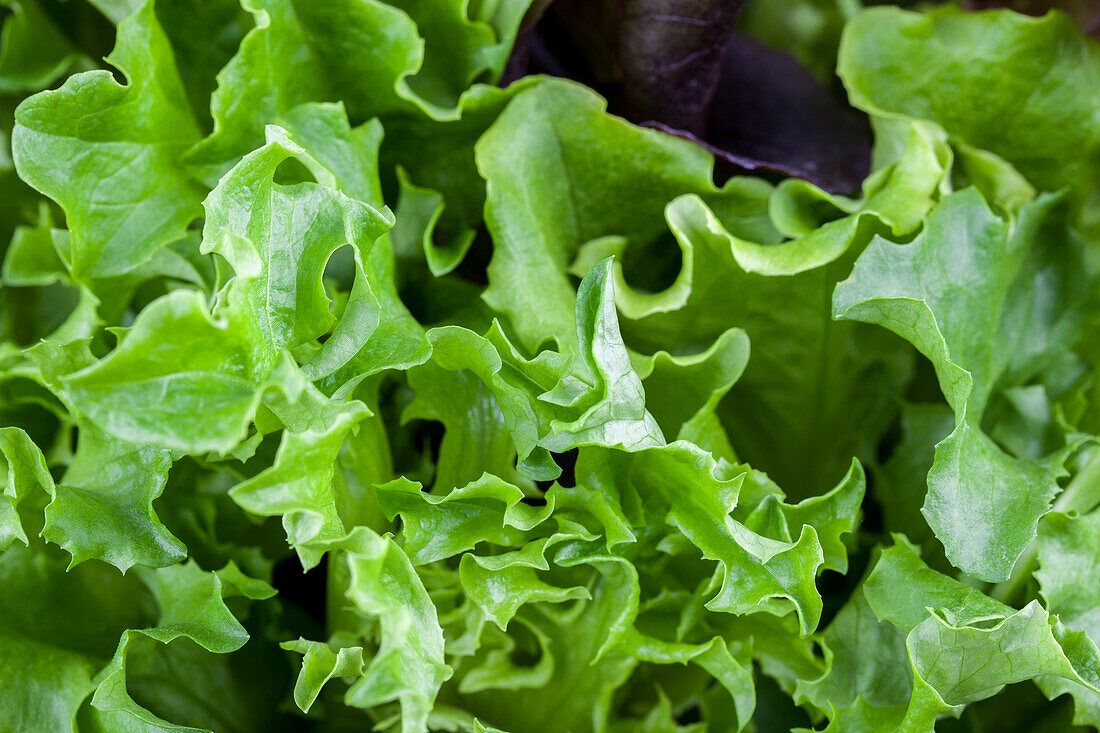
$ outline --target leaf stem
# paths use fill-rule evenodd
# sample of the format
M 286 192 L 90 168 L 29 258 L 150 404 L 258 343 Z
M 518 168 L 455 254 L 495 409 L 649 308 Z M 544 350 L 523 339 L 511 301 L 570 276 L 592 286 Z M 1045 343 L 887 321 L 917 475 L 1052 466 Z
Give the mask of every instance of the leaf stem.
M 1074 478 L 1054 503 L 1052 510 L 1063 513 L 1076 512 L 1080 514 L 1086 514 L 1100 504 L 1100 448 L 1096 448 L 1085 466 Z M 1037 541 L 1033 540 L 1018 560 L 1009 579 L 994 586 L 990 593 L 994 599 L 1010 605 L 1017 597 L 1036 568 L 1038 557 Z

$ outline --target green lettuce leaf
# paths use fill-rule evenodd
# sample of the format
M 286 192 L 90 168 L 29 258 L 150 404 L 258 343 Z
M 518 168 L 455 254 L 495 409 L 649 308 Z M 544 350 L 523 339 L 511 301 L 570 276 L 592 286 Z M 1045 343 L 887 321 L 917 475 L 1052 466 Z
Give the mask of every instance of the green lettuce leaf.
M 262 143 L 264 126 L 301 103 L 344 99 L 353 118 L 362 121 L 374 116 L 397 113 L 426 115 L 434 119 L 454 119 L 461 96 L 474 81 L 495 81 L 501 73 L 526 3 L 520 2 L 477 4 L 481 15 L 471 17 L 469 3 L 459 0 L 334 2 L 322 5 L 294 0 L 256 0 L 243 5 L 255 18 L 255 27 L 242 39 L 239 51 L 218 75 L 218 87 L 210 98 L 215 131 L 187 156 L 211 186 L 234 161 Z M 254 85 L 250 79 L 271 78 L 271 84 Z
M 1038 542 L 1039 569 L 1034 573 L 1041 586 L 1042 595 L 1049 610 L 1057 615 L 1070 627 L 1087 634 L 1094 644 L 1100 636 L 1100 603 L 1094 585 L 1088 579 L 1095 570 L 1098 555 L 1097 550 L 1100 539 L 1100 514 L 1093 513 L 1085 516 L 1073 517 L 1058 513 L 1050 513 L 1040 523 Z M 1056 677 L 1043 677 L 1037 683 L 1050 699 L 1066 693 L 1073 695 L 1075 712 L 1074 723 L 1078 725 L 1100 726 L 1100 694 Z
M 325 267 L 336 248 L 351 246 L 362 260 L 371 244 L 392 225 L 392 219 L 359 200 L 347 196 L 334 187 L 306 182 L 284 187 L 272 181 L 281 163 L 306 154 L 281 128 L 268 127 L 268 143 L 247 156 L 221 179 L 204 203 L 206 211 L 203 251 L 221 254 L 233 268 L 249 311 L 248 316 L 258 324 L 266 349 L 275 354 L 327 334 L 335 323 L 322 282 Z M 306 157 L 302 158 L 318 178 L 333 175 Z
M 970 14 L 949 6 L 922 15 L 895 8 L 874 8 L 855 16 L 842 36 L 837 68 L 854 105 L 876 116 L 934 120 L 954 140 L 1003 157 L 1039 188 L 1053 192 L 1069 185 L 1078 203 L 1094 202 L 1097 154 L 1093 124 L 1099 58 L 1096 49 L 1065 14 L 1053 13 L 1038 19 L 1007 11 Z M 1095 223 L 1091 205 L 1080 213 L 1087 224 Z M 935 83 L 927 84 L 926 70 L 935 69 Z
M 937 717 L 945 713 L 958 714 L 965 704 L 995 695 L 1006 685 L 1046 674 L 1086 695 L 1096 692 L 1098 649 L 1083 633 L 1071 631 L 1034 601 L 1019 612 L 925 566 L 910 544 L 903 541 L 883 551 L 874 569 L 823 637 L 827 645 L 829 670 L 817 681 L 799 686 L 799 695 L 814 702 L 831 720 L 828 730 L 844 730 L 856 724 L 868 730 L 933 731 Z M 873 644 L 868 648 L 855 645 L 852 633 L 863 627 Z
M 535 348 L 551 333 L 563 350 L 575 346 L 569 316 L 574 296 L 566 271 L 581 244 L 610 234 L 646 245 L 664 230 L 662 208 L 673 197 L 686 192 L 718 196 L 709 176 L 714 161 L 701 149 L 679 139 L 635 127 L 604 113 L 601 99 L 576 84 L 549 80 L 519 93 L 477 144 L 478 169 L 487 182 L 486 221 L 495 243 L 485 301 L 509 318 L 525 347 Z M 614 205 L 613 201 L 631 199 L 630 210 Z
M 182 289 L 160 299 L 143 311 L 119 344 L 106 358 L 62 379 L 73 403 L 96 424 L 120 438 L 190 452 L 227 451 L 241 441 L 261 399 L 264 380 L 271 367 L 261 346 L 258 325 L 239 316 L 244 306 L 238 301 L 229 305 L 230 317 L 223 319 L 212 316 L 201 293 Z M 127 406 L 141 404 L 143 409 L 132 411 Z
M 49 86 L 68 71 L 80 58 L 80 54 L 59 30 L 36 0 L 8 0 L 4 4 L 12 13 L 4 20 L 0 44 L 0 91 L 7 93 L 17 93 L 23 91 L 38 91 Z
M 349 651 L 339 669 L 333 668 L 317 680 L 320 671 L 340 660 L 340 653 L 309 652 L 314 646 L 306 642 L 290 643 L 289 648 L 308 655 L 296 689 L 296 701 L 306 709 L 321 685 L 333 676 L 357 676 L 344 697 L 348 705 L 366 708 L 397 700 L 402 709 L 401 728 L 406 732 L 424 730 L 440 685 L 451 675 L 451 670 L 443 661 L 444 642 L 434 606 L 405 554 L 391 539 L 382 537 L 364 528 L 358 528 L 345 538 L 336 541 L 331 547 L 345 549 L 344 559 L 348 572 L 347 601 L 366 618 L 376 618 L 381 630 L 378 649 L 369 662 L 363 664 L 361 652 Z
M 1056 479 L 1063 474 L 1064 450 L 1039 460 L 1016 458 L 1007 454 L 982 431 L 982 418 L 996 389 L 1020 383 L 1033 376 L 1082 335 L 1095 306 L 1087 287 L 1076 285 L 1089 270 L 1079 245 L 1056 225 L 1044 227 L 1058 199 L 1045 197 L 1025 207 L 1011 224 L 994 214 L 977 191 L 971 188 L 946 197 L 929 216 L 925 229 L 910 244 L 896 245 L 877 238 L 860 257 L 850 277 L 837 287 L 833 304 L 835 317 L 880 324 L 907 339 L 931 360 L 944 395 L 956 414 L 956 428 L 938 447 L 928 480 L 929 492 L 922 510 L 954 565 L 981 578 L 994 581 L 1007 579 L 1013 564 L 1035 535 L 1036 522 L 1047 511 L 1058 488 Z
M 176 69 L 172 51 L 157 20 L 151 2 L 120 24 L 116 50 L 106 59 L 126 76 L 127 84 L 119 84 L 108 71 L 89 71 L 72 77 L 57 90 L 44 92 L 20 104 L 12 137 L 13 155 L 20 177 L 63 207 L 73 234 L 72 271 L 79 277 L 123 274 L 151 257 L 157 249 L 181 237 L 187 225 L 201 213 L 198 206 L 202 193 L 180 161 L 183 154 L 200 136 Z M 105 170 L 110 170 L 109 196 L 102 198 L 86 194 L 95 189 Z

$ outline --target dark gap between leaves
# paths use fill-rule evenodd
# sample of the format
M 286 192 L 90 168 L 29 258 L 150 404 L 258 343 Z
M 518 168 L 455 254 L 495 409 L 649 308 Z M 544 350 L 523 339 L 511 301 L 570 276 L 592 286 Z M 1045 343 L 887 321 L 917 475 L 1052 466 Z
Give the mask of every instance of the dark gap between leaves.
M 488 285 L 487 269 L 493 254 L 493 244 L 492 239 L 485 225 L 481 224 L 477 229 L 471 245 L 465 256 L 453 272 L 458 277 L 479 286 L 484 287 Z M 433 232 L 433 244 L 439 245 L 447 243 L 450 239 L 450 235 L 441 241 L 436 239 Z
M 703 722 L 704 720 L 701 708 L 698 703 L 694 703 L 675 716 L 676 723 L 682 726 L 686 726 Z
M 273 570 L 273 585 L 278 590 L 280 598 L 285 602 L 294 604 L 323 626 L 325 622 L 328 555 L 323 556 L 319 564 L 308 571 L 303 572 L 301 562 L 296 554 L 292 554 L 275 566 Z
M 572 488 L 576 486 L 576 482 L 575 469 L 579 451 L 576 447 L 567 451 L 560 453 L 552 453 L 552 458 L 562 471 L 561 474 L 556 481 L 536 481 L 536 486 L 543 492 L 548 491 L 550 487 L 556 483 L 565 488 Z

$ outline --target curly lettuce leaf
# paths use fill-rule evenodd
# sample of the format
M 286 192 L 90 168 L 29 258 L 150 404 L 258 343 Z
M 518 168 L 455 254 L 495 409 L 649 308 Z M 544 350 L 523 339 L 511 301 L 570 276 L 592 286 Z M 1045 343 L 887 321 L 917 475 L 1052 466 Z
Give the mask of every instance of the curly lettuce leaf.
M 61 378 L 75 406 L 98 426 L 121 438 L 189 452 L 228 451 L 245 437 L 246 430 L 262 398 L 262 386 L 270 366 L 265 363 L 256 326 L 242 318 L 219 318 L 212 316 L 201 293 L 181 289 L 161 299 L 142 311 L 117 348 L 101 361 Z
M 1079 244 L 1062 230 L 1052 212 L 1057 198 L 1044 197 L 1023 208 L 1012 224 L 994 214 L 976 190 L 969 189 L 947 196 L 929 215 L 925 229 L 910 244 L 896 245 L 877 238 L 859 258 L 850 277 L 836 288 L 833 313 L 839 318 L 877 323 L 906 338 L 933 362 L 943 394 L 956 414 L 954 432 L 938 445 L 928 481 L 929 493 L 922 510 L 954 565 L 983 579 L 1005 581 L 1014 563 L 1035 534 L 1035 526 L 1058 491 L 1056 479 L 1064 473 L 1065 450 L 1039 460 L 1007 455 L 982 429 L 982 418 L 996 389 L 1025 382 L 1083 335 L 1095 306 L 1087 285 L 1090 271 Z
M 831 722 L 827 730 L 844 730 L 856 724 L 873 731 L 899 730 L 932 731 L 940 714 L 961 712 L 963 705 L 995 695 L 1006 685 L 1046 674 L 1085 694 L 1093 694 L 1098 680 L 1095 665 L 1100 653 L 1084 633 L 1071 631 L 1035 601 L 1017 611 L 927 567 L 910 545 L 901 541 L 885 550 L 853 598 L 824 635 L 829 668 L 819 680 L 799 686 L 799 694 L 815 702 Z M 862 627 L 867 630 L 863 637 L 872 639 L 869 649 L 856 644 L 851 634 Z
M 340 247 L 351 246 L 361 260 L 373 242 L 392 226 L 392 217 L 342 192 L 334 186 L 306 182 L 285 186 L 273 182 L 276 171 L 284 161 L 300 157 L 322 181 L 330 173 L 312 160 L 281 128 L 268 127 L 268 143 L 246 156 L 224 177 L 204 202 L 205 217 L 203 252 L 216 252 L 225 258 L 237 274 L 240 290 L 247 302 L 250 317 L 255 320 L 263 336 L 265 348 L 274 353 L 303 344 L 329 332 L 334 324 L 330 301 L 323 288 L 322 277 L 331 255 Z M 371 332 L 363 328 L 363 341 Z
M 311 651 L 315 646 L 308 642 L 290 643 L 289 648 L 307 655 L 296 689 L 296 700 L 303 709 L 308 708 L 321 686 L 333 676 L 356 676 L 344 697 L 349 706 L 368 708 L 398 700 L 402 709 L 401 730 L 407 733 L 424 729 L 439 687 L 452 673 L 443 660 L 444 641 L 435 607 L 406 555 L 393 541 L 361 527 L 329 545 L 344 552 L 341 561 L 346 563 L 348 577 L 345 599 L 366 619 L 376 619 L 380 629 L 379 648 L 366 664 L 360 651 L 334 652 Z M 318 679 L 319 672 L 327 667 L 332 667 Z M 334 667 L 342 659 L 340 670 Z
M 116 48 L 107 60 L 126 76 L 127 84 L 119 84 L 109 71 L 90 71 L 70 77 L 59 89 L 34 95 L 18 107 L 12 141 L 14 162 L 22 179 L 57 202 L 65 212 L 73 235 L 72 270 L 77 277 L 119 275 L 141 264 L 163 246 L 182 237 L 188 224 L 198 216 L 202 192 L 181 162 L 182 155 L 200 136 L 179 78 L 171 48 L 157 20 L 151 2 L 120 24 Z M 90 190 L 100 191 L 99 196 L 88 196 Z
M 575 346 L 570 316 L 575 295 L 565 272 L 582 243 L 613 234 L 644 245 L 664 231 L 663 206 L 674 196 L 690 192 L 713 198 L 719 195 L 710 179 L 713 162 L 703 150 L 677 139 L 632 126 L 603 112 L 604 102 L 592 92 L 566 81 L 547 80 L 518 94 L 477 144 L 478 169 L 487 182 L 486 222 L 496 244 L 488 270 L 489 286 L 483 297 L 489 305 L 509 318 L 523 345 L 534 349 L 551 334 L 563 349 Z M 624 199 L 633 202 L 628 210 L 614 203 Z
M 475 81 L 494 81 L 499 77 L 522 15 L 525 2 L 494 3 L 480 8 L 481 15 L 469 16 L 469 3 L 460 0 L 394 1 L 372 0 L 361 2 L 346 0 L 320 5 L 299 0 L 256 0 L 243 5 L 255 18 L 255 27 L 242 39 L 239 51 L 218 75 L 218 87 L 210 98 L 215 131 L 188 154 L 188 159 L 210 185 L 239 158 L 263 142 L 263 126 L 302 103 L 344 100 L 352 117 L 359 121 L 383 114 L 412 114 L 442 120 L 458 118 L 460 98 Z M 255 85 L 249 81 L 259 77 L 272 79 L 271 84 Z
M 1095 98 L 1100 60 L 1095 44 L 1086 38 L 1066 15 L 1056 12 L 1037 19 L 1004 10 L 969 14 L 949 5 L 923 14 L 891 7 L 872 8 L 855 16 L 845 29 L 841 42 L 837 69 L 855 106 L 875 116 L 932 120 L 956 140 L 1003 157 L 1040 189 L 1053 191 L 1069 185 L 1078 204 L 1090 203 L 1080 214 L 1092 226 L 1096 188 Z M 927 84 L 927 70 L 935 69 L 935 84 Z
M 1039 524 L 1038 549 L 1039 568 L 1035 573 L 1048 609 L 1059 616 L 1067 626 L 1085 632 L 1094 644 L 1100 635 L 1100 603 L 1093 584 L 1088 580 L 1096 568 L 1100 538 L 1100 514 L 1093 513 L 1083 516 L 1073 517 L 1058 513 L 1050 513 Z M 1074 725 L 1100 726 L 1100 697 L 1097 693 L 1055 677 L 1044 677 L 1037 681 L 1044 693 L 1052 699 L 1068 692 L 1074 699 Z

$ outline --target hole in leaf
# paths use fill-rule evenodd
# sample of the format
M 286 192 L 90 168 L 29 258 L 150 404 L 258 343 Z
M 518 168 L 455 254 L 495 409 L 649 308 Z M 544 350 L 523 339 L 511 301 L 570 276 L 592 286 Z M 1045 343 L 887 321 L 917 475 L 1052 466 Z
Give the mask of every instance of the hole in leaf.
M 316 182 L 312 173 L 305 165 L 295 158 L 291 157 L 281 162 L 276 169 L 273 178 L 276 183 L 283 185 L 291 185 L 306 182 Z
M 349 291 L 353 285 L 356 271 L 355 264 L 355 253 L 352 245 L 347 245 L 336 248 L 326 264 L 323 278 L 334 281 L 342 291 Z

